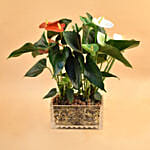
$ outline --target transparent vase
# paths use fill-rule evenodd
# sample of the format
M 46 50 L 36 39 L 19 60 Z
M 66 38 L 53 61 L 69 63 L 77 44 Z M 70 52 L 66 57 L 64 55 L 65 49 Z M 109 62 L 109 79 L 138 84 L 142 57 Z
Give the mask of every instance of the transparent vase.
M 50 106 L 51 118 L 51 127 L 57 129 L 65 128 L 66 129 L 74 128 L 75 129 L 102 129 L 103 122 L 103 103 L 102 103 L 99 105 L 53 105 L 51 102 Z

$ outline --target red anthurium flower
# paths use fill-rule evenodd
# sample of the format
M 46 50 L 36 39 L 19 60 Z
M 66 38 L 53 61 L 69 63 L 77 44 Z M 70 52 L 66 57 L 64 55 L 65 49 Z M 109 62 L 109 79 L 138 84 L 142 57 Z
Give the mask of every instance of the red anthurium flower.
M 50 31 L 59 32 L 63 32 L 64 30 L 65 24 L 63 23 L 58 22 L 60 21 L 57 21 L 53 22 L 45 22 L 40 25 L 39 28 L 45 28 L 45 30 Z

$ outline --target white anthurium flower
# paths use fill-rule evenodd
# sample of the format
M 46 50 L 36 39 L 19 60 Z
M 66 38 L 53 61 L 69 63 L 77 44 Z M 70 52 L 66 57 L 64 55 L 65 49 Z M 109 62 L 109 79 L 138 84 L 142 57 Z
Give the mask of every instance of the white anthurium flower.
M 116 40 L 123 40 L 123 39 L 122 35 L 116 33 L 113 35 L 113 39 Z
M 97 18 L 93 18 L 92 22 L 98 26 L 106 28 L 112 28 L 114 25 L 111 21 L 107 20 L 103 17 L 99 17 L 97 20 Z
M 97 40 L 98 44 L 100 44 L 102 46 L 106 45 L 105 44 L 105 34 L 101 32 L 98 32 L 97 35 Z
M 100 44 L 102 46 L 106 45 L 105 44 L 105 40 L 108 41 L 112 38 L 107 37 L 109 36 L 105 37 L 106 35 L 104 33 L 100 32 L 98 32 L 97 36 L 97 40 L 98 44 Z M 116 40 L 123 40 L 123 39 L 122 35 L 116 33 L 113 35 L 113 39 Z

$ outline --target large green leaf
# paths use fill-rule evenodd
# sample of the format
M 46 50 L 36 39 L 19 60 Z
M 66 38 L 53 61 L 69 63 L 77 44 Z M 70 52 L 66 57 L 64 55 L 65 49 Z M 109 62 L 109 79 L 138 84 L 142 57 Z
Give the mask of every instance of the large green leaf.
M 59 46 L 57 45 L 53 45 L 55 46 L 51 46 L 49 49 L 49 58 L 50 62 L 54 69 L 54 63 L 56 55 L 59 51 Z
M 17 57 L 25 53 L 32 52 L 38 49 L 31 43 L 27 43 L 25 44 L 20 48 L 12 52 L 8 57 L 9 58 L 13 57 Z
M 35 57 L 39 55 L 43 55 L 38 51 L 41 50 L 47 50 L 48 48 L 48 43 L 46 39 L 45 32 L 44 32 L 39 40 L 35 43 L 34 42 L 34 46 L 38 49 L 32 52 L 32 56 Z
M 33 45 L 39 49 L 47 49 L 48 47 L 48 43 L 45 36 L 45 32 L 44 32 L 41 37 L 41 38 Z
M 81 70 L 80 63 L 77 61 L 79 60 L 70 55 L 66 61 L 66 63 L 65 68 L 68 75 L 74 87 L 74 88 L 79 89 L 81 85 Z
M 107 41 L 107 43 L 108 44 L 119 49 L 120 51 L 128 48 L 132 48 L 138 46 L 140 42 L 141 41 L 131 40 L 111 40 Z
M 84 68 L 84 58 L 83 54 L 79 53 L 75 51 L 74 50 L 75 59 L 78 59 L 79 64 L 80 62 L 81 72 L 83 72 Z
M 74 98 L 74 93 L 73 89 L 67 89 L 66 92 L 67 99 L 70 101 L 71 104 Z
M 64 48 L 64 50 L 62 51 L 60 51 L 56 54 L 54 62 L 54 76 L 56 76 L 59 72 L 60 74 L 60 72 L 63 68 L 65 65 L 67 59 L 69 55 L 69 49 L 68 48 Z
M 42 59 L 35 64 L 25 75 L 27 77 L 35 77 L 39 75 L 39 74 L 43 72 L 43 71 L 46 67 L 46 59 L 44 59 L 46 58 Z
M 55 88 L 51 89 L 43 98 L 44 99 L 52 97 L 56 95 L 57 91 L 57 89 Z
M 73 50 L 80 51 L 81 49 L 81 45 L 80 36 L 77 32 L 69 31 L 64 31 L 63 34 L 64 38 L 66 42 Z
M 99 45 L 97 44 L 82 44 L 82 48 L 92 55 L 93 56 L 95 56 L 97 51 L 99 50 Z
M 103 46 L 101 46 L 100 51 L 101 52 L 102 52 L 113 57 L 114 58 L 120 61 L 125 65 L 128 67 L 131 67 L 132 68 L 131 64 L 127 61 L 127 59 L 121 54 L 120 50 L 110 45 L 106 44 Z
M 104 86 L 103 80 L 102 79 L 102 75 L 98 67 L 94 61 L 89 54 L 88 56 L 87 54 L 86 61 L 86 62 L 84 70 L 84 76 L 92 83 L 96 86 L 105 91 Z
M 70 51 L 71 50 L 67 47 L 66 47 L 62 50 L 60 51 L 58 46 L 57 45 L 55 46 L 50 48 L 49 53 L 49 58 L 51 63 L 53 67 L 54 72 L 54 76 L 56 76 L 59 72 L 60 74 L 60 72 L 63 68 L 65 65 L 67 57 L 68 58 Z

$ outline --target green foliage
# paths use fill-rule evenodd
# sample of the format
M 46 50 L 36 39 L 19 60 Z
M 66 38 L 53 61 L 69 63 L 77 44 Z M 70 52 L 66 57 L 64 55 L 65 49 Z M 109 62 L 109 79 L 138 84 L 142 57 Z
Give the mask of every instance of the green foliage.
M 69 31 L 65 31 L 64 33 L 63 31 L 63 35 L 66 42 L 73 50 L 80 51 L 81 49 L 81 44 L 80 35 L 76 32 Z
M 132 48 L 133 48 L 139 45 L 140 42 L 139 41 L 131 40 L 110 40 L 106 43 L 108 44 L 114 47 L 115 47 L 121 51 L 125 49 Z
M 92 22 L 93 17 L 92 16 L 92 15 L 87 12 L 86 14 L 87 16 L 89 21 Z
M 49 38 L 50 39 L 60 33 L 52 31 L 47 31 L 47 38 Z
M 24 75 L 30 77 L 35 77 L 39 75 L 46 67 L 50 72 L 52 77 L 56 80 L 57 85 L 59 92 L 54 88 L 49 91 L 44 98 L 49 98 L 55 96 L 57 92 L 59 94 L 59 100 L 62 104 L 62 102 L 67 99 L 72 104 L 73 100 L 76 98 L 82 99 L 85 102 L 90 99 L 97 102 L 102 100 L 101 91 L 106 91 L 104 87 L 104 82 L 105 78 L 119 78 L 110 72 L 111 69 L 116 59 L 128 67 L 132 67 L 128 60 L 123 55 L 124 50 L 138 46 L 140 42 L 135 40 L 112 40 L 114 39 L 107 40 L 107 34 L 104 27 L 102 27 L 98 24 L 93 22 L 93 16 L 87 12 L 85 17 L 80 16 L 80 20 L 82 21 L 82 25 L 80 26 L 77 24 L 72 25 L 73 29 L 68 31 L 66 30 L 68 26 L 72 21 L 72 20 L 65 18 L 58 21 L 61 24 L 66 24 L 62 32 L 47 31 L 43 33 L 39 40 L 33 44 L 29 42 L 25 44 L 21 47 L 10 54 L 8 58 L 21 56 L 25 53 L 31 53 L 33 57 L 40 55 L 45 57 L 41 59 Z M 100 32 L 104 34 L 103 39 L 104 43 L 100 44 L 97 34 Z M 52 24 L 52 28 L 59 28 L 59 24 L 56 23 Z M 49 62 L 47 66 L 47 56 Z
M 86 61 L 84 71 L 84 76 L 93 84 L 101 89 L 105 91 L 104 86 L 104 84 L 102 79 L 102 75 L 98 67 L 94 61 L 89 54 L 88 56 L 87 54 Z
M 80 68 L 82 73 L 83 73 L 84 67 L 84 56 L 82 54 L 75 51 L 74 50 L 75 59 L 77 59 L 80 64 L 80 67 L 82 68 Z
M 87 52 L 91 54 L 91 56 L 95 56 L 97 51 L 99 50 L 99 45 L 97 44 L 82 44 L 82 48 L 87 51 Z
M 57 93 L 57 89 L 55 88 L 51 89 L 43 98 L 44 99 L 52 97 L 56 95 Z
M 107 59 L 107 55 L 105 54 L 97 54 L 97 64 L 99 64 L 105 62 Z
M 102 100 L 102 96 L 98 91 L 94 93 L 94 99 L 97 101 L 101 101 Z
M 34 44 L 35 47 L 39 49 L 47 49 L 48 47 L 48 43 L 46 39 L 45 32 L 44 32 L 39 40 L 35 43 Z
M 46 67 L 46 59 L 42 59 L 36 63 L 25 75 L 27 77 L 35 77 L 39 75 L 39 74 L 43 72 L 43 71 Z
M 65 18 L 58 21 L 61 23 L 64 23 L 66 25 L 65 28 L 66 29 L 68 25 L 72 22 L 72 20 Z
M 75 57 L 74 58 L 71 54 L 66 61 L 66 63 L 65 68 L 68 75 L 75 89 L 79 89 L 81 85 L 81 69 L 80 64 L 77 58 L 76 60 Z
M 54 73 L 53 75 L 55 76 L 62 70 L 65 65 L 65 63 L 68 57 L 69 57 L 70 49 L 66 47 L 64 47 L 64 49 L 60 51 L 59 48 L 59 47 L 60 46 L 56 45 L 52 47 L 50 47 L 49 54 L 49 59 L 53 67 Z
M 90 44 L 95 42 L 95 38 L 96 34 L 95 36 L 95 31 L 96 30 L 92 29 L 86 25 L 83 25 L 82 29 L 83 27 L 83 35 L 82 40 L 82 44 Z
M 103 77 L 110 77 L 119 78 L 117 76 L 107 72 L 102 71 L 101 73 Z
M 85 24 L 89 23 L 89 20 L 85 17 L 80 16 L 80 20 Z
M 12 52 L 8 57 L 9 58 L 13 57 L 17 57 L 25 53 L 36 51 L 38 49 L 31 43 L 27 43 L 25 44 L 20 48 Z
M 107 45 L 103 46 L 101 46 L 100 51 L 101 52 L 102 52 L 107 55 L 111 56 L 116 59 L 120 61 L 125 65 L 128 67 L 131 67 L 132 68 L 131 64 L 129 63 L 127 59 L 123 56 L 119 50 L 118 48 L 117 50 L 117 48 L 110 45 L 105 44 Z
M 42 55 L 38 50 L 47 50 L 48 48 L 48 44 L 45 34 L 45 32 L 44 32 L 39 40 L 35 43 L 34 42 L 34 46 L 35 46 L 37 50 L 34 51 L 32 52 L 32 56 L 35 57 L 39 55 Z
M 74 98 L 74 93 L 73 89 L 67 89 L 66 92 L 67 99 L 70 101 L 71 104 Z

